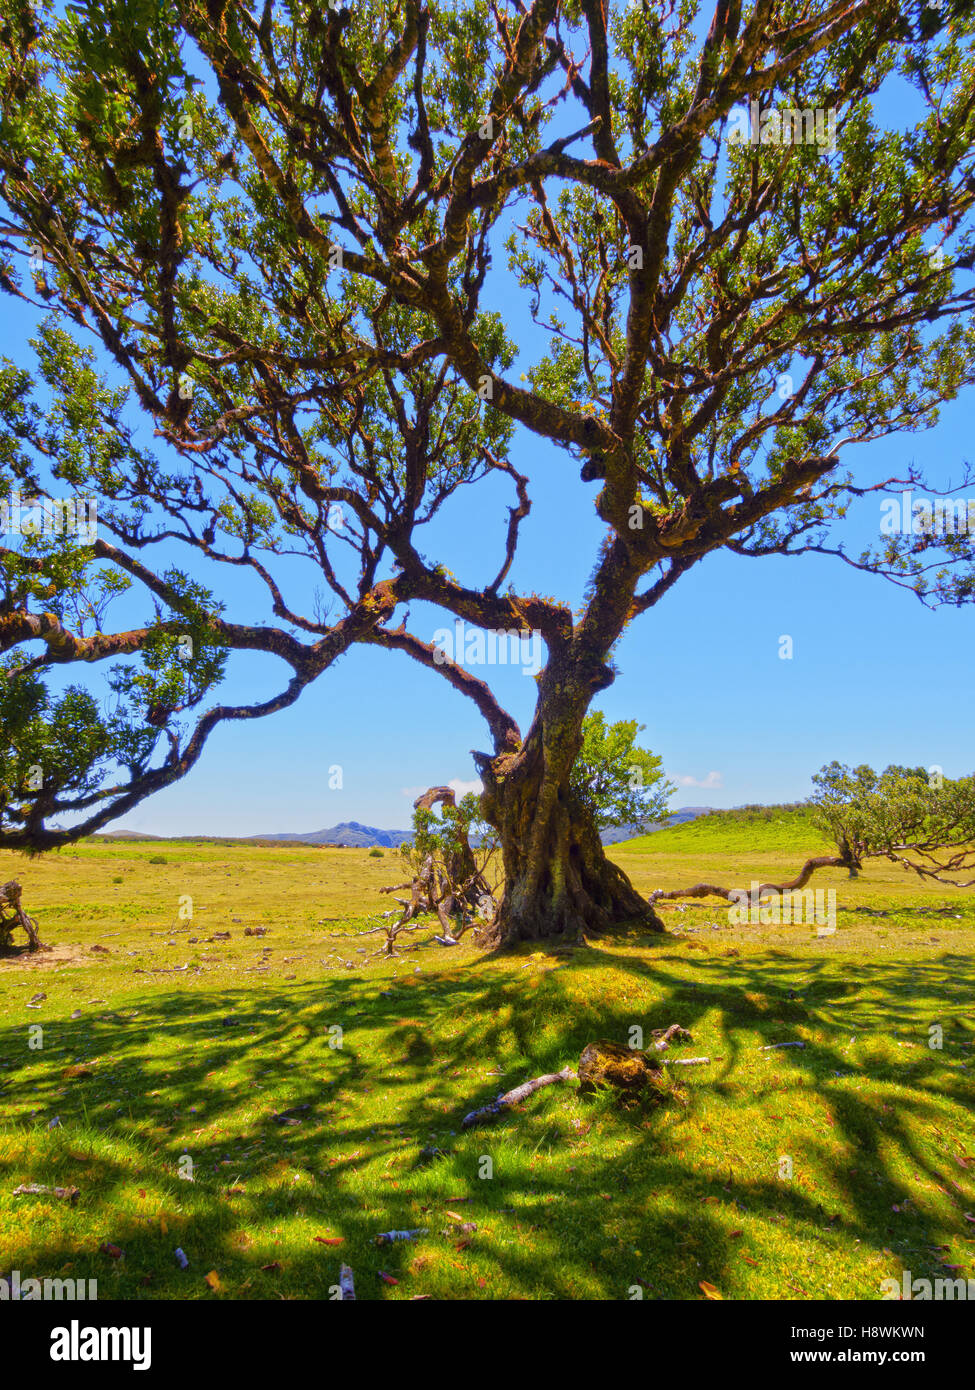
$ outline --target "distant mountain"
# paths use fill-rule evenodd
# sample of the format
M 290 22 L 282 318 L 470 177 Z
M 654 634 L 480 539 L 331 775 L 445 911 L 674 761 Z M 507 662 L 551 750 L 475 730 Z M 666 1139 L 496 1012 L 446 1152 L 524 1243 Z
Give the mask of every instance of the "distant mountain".
M 341 823 L 331 828 L 313 832 L 286 832 L 245 837 L 249 840 L 287 841 L 318 845 L 334 845 L 346 847 L 379 847 L 395 848 L 413 837 L 411 831 L 385 830 L 352 821 Z
M 283 832 L 242 837 L 196 836 L 188 837 L 194 839 L 220 840 L 227 839 L 242 843 L 290 842 L 317 845 L 364 848 L 378 847 L 395 848 L 412 839 L 412 831 L 385 830 L 353 821 L 340 823 L 334 827 L 313 832 Z M 664 822 L 648 826 L 633 824 L 608 829 L 601 832 L 602 843 L 607 845 L 631 839 L 658 829 L 692 820 L 714 808 L 700 806 L 683 808 L 673 813 Z M 96 838 L 118 840 L 155 840 L 188 838 L 181 836 L 160 836 L 128 830 L 97 834 Z M 478 837 L 472 836 L 472 844 L 479 844 Z
M 602 844 L 607 845 L 632 839 L 665 828 L 692 820 L 711 811 L 713 807 L 700 806 L 682 808 L 674 812 L 663 821 L 645 826 L 637 823 L 606 829 L 600 833 Z
M 412 831 L 384 830 L 354 822 L 345 822 L 331 828 L 315 832 L 296 833 L 292 832 L 254 836 L 247 839 L 270 841 L 288 841 L 319 845 L 336 845 L 348 847 L 367 847 L 378 846 L 395 848 L 412 839 Z M 600 832 L 603 844 L 611 844 L 696 818 L 712 809 L 704 806 L 683 808 L 675 812 L 659 825 L 643 826 L 637 824 L 613 828 Z M 479 842 L 475 835 L 470 841 L 475 845 Z
M 161 837 L 155 835 L 129 830 L 119 830 L 112 832 L 97 832 L 93 838 L 117 840 L 157 840 Z

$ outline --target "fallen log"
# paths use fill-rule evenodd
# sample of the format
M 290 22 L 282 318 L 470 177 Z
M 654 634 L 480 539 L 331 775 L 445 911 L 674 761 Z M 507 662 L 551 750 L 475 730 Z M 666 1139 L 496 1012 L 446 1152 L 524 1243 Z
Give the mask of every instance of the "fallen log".
M 567 1066 L 557 1073 L 543 1074 L 497 1097 L 495 1101 L 466 1115 L 462 1121 L 461 1128 L 466 1129 L 493 1122 L 505 1112 L 518 1105 L 537 1090 L 557 1082 L 575 1079 L 576 1073 Z
M 63 1187 L 55 1186 L 55 1187 L 32 1183 L 22 1185 L 12 1190 L 12 1195 L 50 1195 L 61 1200 L 67 1200 L 72 1206 L 76 1203 L 81 1191 L 75 1186 Z
M 818 856 L 807 859 L 795 878 L 785 883 L 761 883 L 755 890 L 731 889 L 709 883 L 699 883 L 686 889 L 666 891 L 660 889 L 652 891 L 648 900 L 651 906 L 660 901 L 688 898 L 718 897 L 733 902 L 740 902 L 745 899 L 756 904 L 766 895 L 797 891 L 803 888 L 817 869 L 828 867 L 851 867 L 852 860 L 845 856 Z

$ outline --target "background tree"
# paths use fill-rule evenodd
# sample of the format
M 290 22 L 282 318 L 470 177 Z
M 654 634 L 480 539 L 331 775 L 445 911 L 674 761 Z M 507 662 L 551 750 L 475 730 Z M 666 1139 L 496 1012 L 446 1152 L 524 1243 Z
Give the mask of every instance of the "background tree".
M 632 825 L 645 826 L 667 818 L 669 798 L 676 788 L 665 778 L 660 757 L 636 745 L 636 736 L 646 728 L 634 720 L 617 721 L 607 727 L 603 712 L 595 711 L 586 716 L 582 728 L 582 746 L 571 771 L 571 786 L 574 793 L 585 807 L 599 829 Z
M 852 769 L 833 761 L 812 778 L 817 789 L 810 801 L 814 823 L 835 843 L 841 856 L 859 870 L 865 859 L 883 857 L 926 879 L 959 887 L 975 887 L 975 878 L 964 877 L 975 869 L 975 776 L 948 779 L 939 768 L 925 769 L 890 765 L 879 774 L 865 764 Z
M 8 368 L 0 462 L 15 480 L 98 496 L 107 536 L 91 555 L 140 583 L 164 606 L 149 626 L 108 641 L 138 655 L 186 622 L 187 593 L 155 560 L 185 548 L 199 589 L 218 595 L 221 565 L 244 570 L 265 587 L 269 621 L 235 625 L 197 590 L 190 604 L 204 664 L 191 696 L 213 685 L 220 650 L 262 650 L 290 667 L 289 683 L 269 702 L 207 711 L 184 730 L 167 694 L 145 712 L 158 737 L 119 796 L 103 798 L 67 831 L 52 825 L 56 801 L 0 828 L 7 844 L 51 845 L 99 824 L 191 766 L 215 721 L 256 717 L 289 702 L 355 642 L 408 653 L 477 703 L 493 743 L 474 757 L 485 787 L 481 810 L 500 836 L 506 884 L 495 927 L 498 941 L 579 934 L 626 920 L 660 921 L 603 852 L 593 815 L 571 786 L 589 702 L 616 678 L 611 654 L 622 633 L 707 555 L 723 548 L 743 557 L 824 552 L 911 586 L 931 603 L 973 596 L 968 541 L 905 536 L 854 560 L 834 534 L 852 498 L 922 479 L 859 480 L 840 463 L 849 446 L 934 423 L 939 405 L 973 382 L 971 209 L 975 194 L 971 4 L 949 0 L 938 10 L 886 0 L 757 0 L 704 12 L 694 3 L 543 0 L 425 6 L 418 0 L 364 0 L 345 10 L 286 0 L 253 12 L 238 0 L 110 0 L 57 12 L 1 0 L 0 286 L 51 310 L 34 341 L 35 367 Z M 605 529 L 581 610 L 511 585 L 521 525 L 531 506 L 529 479 L 506 458 L 516 429 L 551 442 L 583 480 Z M 487 687 L 408 625 L 408 604 L 422 600 L 487 630 L 539 630 L 547 647 L 534 716 L 524 733 Z M 458 578 L 422 553 L 422 526 L 491 474 L 513 490 L 495 577 Z M 72 631 L 49 642 L 40 600 L 20 589 L 3 613 L 39 679 L 58 661 L 101 658 Z M 551 344 L 517 385 L 506 375 L 515 355 L 500 318 L 514 276 Z M 927 113 L 913 132 L 881 128 L 874 99 L 888 81 L 910 82 Z M 780 109 L 836 114 L 837 148 L 783 140 Z M 764 113 L 759 143 L 733 139 L 754 102 Z M 299 572 L 325 585 L 309 613 Z M 141 446 L 134 421 L 150 421 L 157 444 Z M 508 282 L 487 274 L 507 248 Z

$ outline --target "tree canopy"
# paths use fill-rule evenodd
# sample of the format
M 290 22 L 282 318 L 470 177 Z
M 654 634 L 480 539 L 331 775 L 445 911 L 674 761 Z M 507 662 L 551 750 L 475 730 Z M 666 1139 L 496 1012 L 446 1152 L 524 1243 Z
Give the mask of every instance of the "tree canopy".
M 43 499 L 98 499 L 98 538 L 32 537 L 0 549 L 4 724 L 0 844 L 44 849 L 98 828 L 191 769 L 220 721 L 256 719 L 288 705 L 355 643 L 406 653 L 477 704 L 492 744 L 474 757 L 486 787 L 481 809 L 502 838 L 506 880 L 502 935 L 576 932 L 646 912 L 646 906 L 601 855 L 590 815 L 568 786 L 590 700 L 616 677 L 611 654 L 622 633 L 707 555 L 723 549 L 744 557 L 823 553 L 912 587 L 928 602 L 963 602 L 975 594 L 968 537 L 888 536 L 870 554 L 848 555 L 841 526 L 851 500 L 923 479 L 858 477 L 846 460 L 853 445 L 928 426 L 975 375 L 972 296 L 975 119 L 970 0 L 905 5 L 889 0 L 718 0 L 711 17 L 693 0 L 479 0 L 435 8 L 414 0 L 364 0 L 344 8 L 285 0 L 253 10 L 238 0 L 92 0 L 69 6 L 0 2 L 0 288 L 42 312 L 33 340 L 0 369 L 0 484 Z M 550 440 L 605 527 L 582 608 L 513 585 L 521 526 L 533 503 L 522 438 Z M 408 616 L 422 600 L 483 629 L 539 631 L 547 648 L 532 725 L 524 733 L 482 679 L 442 654 Z M 488 478 L 511 490 L 492 574 L 456 576 L 424 551 L 424 530 L 450 499 L 477 501 Z M 286 668 L 279 692 L 264 701 L 207 704 L 231 651 L 262 652 Z M 547 344 L 518 383 L 503 304 L 517 286 Z M 44 687 L 56 667 L 115 662 L 111 714 L 76 687 Z M 104 601 L 124 579 L 147 598 L 144 623 L 103 633 Z M 267 613 L 226 614 L 220 576 L 230 566 L 261 586 Z M 912 130 L 880 124 L 874 100 L 892 85 L 910 89 L 924 114 Z
M 820 770 L 813 779 L 816 790 L 810 801 L 814 822 L 837 845 L 840 855 L 857 869 L 866 858 L 884 857 L 929 880 L 965 887 L 975 886 L 975 878 L 959 879 L 955 875 L 975 872 L 975 776 L 946 778 L 940 768 L 925 769 L 890 765 L 879 774 L 866 764 L 851 768 L 834 761 Z

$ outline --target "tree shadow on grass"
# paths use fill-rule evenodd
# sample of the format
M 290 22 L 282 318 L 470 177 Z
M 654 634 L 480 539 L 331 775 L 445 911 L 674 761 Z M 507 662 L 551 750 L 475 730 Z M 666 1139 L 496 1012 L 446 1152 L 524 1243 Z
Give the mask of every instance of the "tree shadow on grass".
M 955 955 L 912 965 L 838 963 L 822 958 L 679 958 L 663 948 L 650 961 L 594 948 L 558 956 L 537 984 L 524 978 L 516 955 L 505 974 L 478 961 L 458 974 L 411 983 L 339 978 L 274 987 L 157 992 L 100 1016 L 45 1022 L 45 1052 L 28 1051 L 25 1023 L 0 1028 L 0 1077 L 0 1217 L 9 1222 L 6 1262 L 33 1276 L 98 1277 L 104 1298 L 213 1297 L 201 1276 L 216 1268 L 227 1296 L 323 1298 L 337 1282 L 339 1260 L 353 1265 L 360 1297 L 400 1296 L 565 1298 L 699 1297 L 698 1280 L 735 1287 L 742 1274 L 731 1226 L 753 1216 L 819 1251 L 838 1241 L 908 1260 L 914 1275 L 941 1275 L 936 1224 L 898 1176 L 903 1163 L 962 1211 L 974 1205 L 952 1156 L 972 1151 L 952 1134 L 938 1153 L 917 1132 L 943 1124 L 945 1102 L 970 1107 L 973 1087 L 957 1061 L 971 1057 L 973 962 Z M 714 1064 L 685 1077 L 686 1105 L 621 1113 L 603 1097 L 587 1104 L 572 1087 L 554 1086 L 493 1128 L 461 1132 L 460 1118 L 519 1081 L 572 1063 L 594 1037 L 629 1042 L 634 1022 L 648 1030 L 676 1022 L 707 1039 Z M 828 1143 L 803 1139 L 845 1212 L 840 1219 L 800 1183 L 779 1180 L 777 1135 L 760 1172 L 684 1157 L 708 1109 L 767 1102 L 787 1127 L 789 1105 L 807 1106 L 812 1096 L 829 1116 Z M 857 1030 L 927 1039 L 928 1026 L 941 1020 L 946 1049 L 851 1063 L 844 1049 Z M 11 1198 L 12 1187 L 30 1181 L 82 1188 L 75 1209 L 40 1197 Z M 376 1247 L 378 1232 L 429 1227 L 428 1240 Z M 786 1269 L 777 1288 L 781 1297 L 825 1296 Z M 816 1035 L 805 1049 L 758 1052 L 799 1032 Z M 97 1058 L 91 1078 L 65 1079 L 63 1070 Z M 195 1181 L 178 1178 L 179 1157 L 190 1153 Z M 122 1261 L 97 1252 L 102 1240 L 125 1248 Z M 937 998 L 940 1018 L 928 1018 L 918 1000 Z M 175 1266 L 176 1245 L 192 1260 L 186 1275 Z M 455 1231 L 459 1216 L 479 1226 L 474 1236 Z

